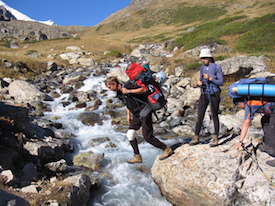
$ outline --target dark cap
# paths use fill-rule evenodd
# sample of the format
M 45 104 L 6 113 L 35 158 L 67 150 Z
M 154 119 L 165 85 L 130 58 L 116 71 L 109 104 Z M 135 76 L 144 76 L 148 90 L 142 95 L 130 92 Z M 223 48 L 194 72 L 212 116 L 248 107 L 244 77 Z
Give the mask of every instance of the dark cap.
M 244 102 L 244 98 L 235 98 L 234 100 L 233 98 L 233 102 L 236 106 L 239 102 Z

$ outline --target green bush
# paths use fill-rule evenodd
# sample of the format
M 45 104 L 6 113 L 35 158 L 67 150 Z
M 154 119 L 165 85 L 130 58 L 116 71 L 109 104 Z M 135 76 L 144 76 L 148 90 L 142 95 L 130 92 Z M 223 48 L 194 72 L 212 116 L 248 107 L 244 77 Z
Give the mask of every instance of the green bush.
M 103 26 L 104 25 L 99 25 L 96 29 L 96 31 L 99 31 Z
M 202 65 L 203 64 L 198 62 L 194 62 L 192 63 L 186 64 L 184 68 L 183 67 L 184 76 L 190 77 L 194 75 L 195 73 L 199 71 L 199 70 Z
M 28 50 L 26 53 L 26 55 L 28 55 L 38 52 L 35 50 Z
M 140 43 L 149 42 L 153 42 L 154 38 L 155 37 L 149 36 L 145 36 L 141 37 L 133 39 L 127 43 Z
M 2 46 L 7 48 L 11 47 L 10 46 L 11 41 L 2 41 L 4 42 L 0 44 L 0 46 Z
M 215 61 L 221 61 L 227 58 L 229 58 L 229 56 L 225 55 L 220 55 L 222 56 L 217 56 L 215 57 Z
M 118 51 L 114 50 L 105 54 L 107 56 L 120 57 L 124 56 Z
M 195 62 L 187 64 L 184 68 L 184 71 L 192 70 L 196 71 L 194 70 L 199 70 L 202 65 L 203 64 L 198 62 Z
M 142 23 L 142 27 L 145 28 L 149 28 L 154 25 L 155 25 L 155 21 L 153 20 L 148 19 L 144 19 Z
M 183 59 L 176 59 L 175 58 L 174 63 L 179 63 L 183 62 Z

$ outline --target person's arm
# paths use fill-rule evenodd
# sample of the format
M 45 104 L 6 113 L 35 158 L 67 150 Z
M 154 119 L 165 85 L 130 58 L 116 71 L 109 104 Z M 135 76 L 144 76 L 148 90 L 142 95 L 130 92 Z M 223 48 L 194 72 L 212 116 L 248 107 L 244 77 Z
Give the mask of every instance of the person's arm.
M 127 107 L 126 109 L 127 119 L 128 123 L 130 123 L 131 115 L 130 111 Z
M 223 79 L 224 81 L 223 77 L 222 70 L 220 66 L 218 64 L 217 67 L 218 65 L 217 69 L 216 78 L 214 78 L 211 80 L 209 81 L 211 81 L 215 84 L 219 86 L 222 86 L 223 84 Z
M 207 79 L 216 85 L 221 86 L 223 85 L 223 77 L 222 70 L 220 66 L 216 64 L 212 64 L 216 66 L 211 68 L 214 70 L 214 68 L 216 72 L 214 73 L 216 74 L 212 73 L 210 75 L 206 73 L 204 73 L 204 78 Z
M 146 89 L 142 87 L 134 89 L 128 89 L 124 87 L 121 89 L 121 92 L 124 94 L 131 94 L 129 93 L 138 94 L 143 94 L 147 92 L 147 90 Z
M 251 120 L 249 119 L 245 119 L 247 120 L 244 120 L 241 131 L 239 142 L 237 148 L 237 150 L 242 146 L 244 138 L 245 138 L 247 132 L 250 125 Z
M 202 69 L 203 71 L 203 66 L 201 66 L 199 76 L 199 80 L 197 81 L 197 85 L 200 86 L 202 85 L 202 81 L 204 77 L 203 74 Z

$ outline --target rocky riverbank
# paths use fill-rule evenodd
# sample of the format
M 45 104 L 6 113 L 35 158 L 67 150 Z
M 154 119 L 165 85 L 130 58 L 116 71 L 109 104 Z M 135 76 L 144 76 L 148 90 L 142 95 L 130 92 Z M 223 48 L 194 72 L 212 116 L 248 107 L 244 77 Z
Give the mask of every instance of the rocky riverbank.
M 53 62 L 49 62 L 46 73 L 33 80 L 18 80 L 7 78 L 1 79 L 0 129 L 1 177 L 0 202 L 10 203 L 15 201 L 17 205 L 35 205 L 39 204 L 56 205 L 85 205 L 92 193 L 92 189 L 98 188 L 103 178 L 96 173 L 105 154 L 89 152 L 74 156 L 71 164 L 64 159 L 65 154 L 75 151 L 71 142 L 75 135 L 64 129 L 61 123 L 52 122 L 43 118 L 43 113 L 50 110 L 47 103 L 63 94 L 68 94 L 68 98 L 60 103 L 64 106 L 75 104 L 72 109 L 86 108 L 78 118 L 85 125 L 101 124 L 104 118 L 96 112 L 102 103 L 98 95 L 107 91 L 78 91 L 88 76 L 114 75 L 118 77 L 120 81 L 127 81 L 127 76 L 125 72 L 127 62 L 144 60 L 148 61 L 153 72 L 164 71 L 168 78 L 166 82 L 168 103 L 166 111 L 162 110 L 158 112 L 159 122 L 154 119 L 155 134 L 165 134 L 171 131 L 178 136 L 183 136 L 187 141 L 193 134 L 193 129 L 196 118 L 196 104 L 200 94 L 200 88 L 196 88 L 197 75 L 190 77 L 184 77 L 183 66 L 176 67 L 173 74 L 160 63 L 162 58 L 171 58 L 180 49 L 168 50 L 168 44 L 162 45 L 141 45 L 123 58 L 114 60 L 108 64 L 99 64 L 90 59 L 86 59 L 77 47 L 70 47 L 70 52 L 64 52 L 61 57 L 67 60 L 73 65 L 69 68 L 60 68 Z M 220 122 L 221 122 L 219 146 L 215 148 L 210 148 L 208 142 L 213 129 L 208 109 L 201 133 L 204 137 L 202 144 L 191 147 L 186 143 L 175 149 L 174 155 L 163 161 L 156 160 L 151 171 L 153 178 L 167 199 L 174 204 L 179 205 L 189 204 L 196 205 L 252 205 L 255 201 L 259 205 L 274 204 L 275 200 L 274 189 L 254 162 L 252 158 L 256 159 L 269 178 L 274 181 L 274 169 L 266 166 L 267 155 L 256 150 L 251 157 L 236 150 L 236 144 L 242 123 L 243 113 L 239 112 L 235 115 L 228 109 L 221 107 Z M 215 62 L 222 66 L 224 78 L 266 76 L 271 74 L 266 71 L 265 57 L 243 56 L 238 56 Z M 115 112 L 115 108 L 124 106 L 107 101 L 105 111 L 113 120 L 113 124 L 118 124 L 118 128 L 126 128 L 125 117 Z M 249 149 L 254 152 L 252 145 L 257 146 L 256 139 L 260 137 L 259 120 L 260 116 L 256 116 L 255 120 L 248 134 L 251 138 L 246 140 Z M 200 48 L 195 48 L 181 54 L 181 58 L 196 58 Z M 211 49 L 217 52 L 226 52 L 230 49 L 215 44 Z M 109 147 L 116 147 L 111 142 Z

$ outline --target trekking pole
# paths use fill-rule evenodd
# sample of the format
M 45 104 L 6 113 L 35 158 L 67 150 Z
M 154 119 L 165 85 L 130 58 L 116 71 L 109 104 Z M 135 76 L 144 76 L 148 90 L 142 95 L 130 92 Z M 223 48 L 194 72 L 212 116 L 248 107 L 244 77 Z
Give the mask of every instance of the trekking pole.
M 253 158 L 251 153 L 249 152 L 245 146 L 243 146 L 243 147 L 245 151 L 251 158 L 254 163 L 256 163 L 258 169 L 259 167 L 260 171 L 264 174 L 267 179 L 275 189 L 275 186 L 269 178 L 262 169 L 259 165 L 257 161 Z
M 210 110 L 211 112 L 210 111 L 212 118 L 214 124 L 214 111 L 212 110 L 214 110 L 212 102 L 212 99 L 210 93 L 210 88 L 208 82 L 209 84 L 208 80 L 205 79 L 204 83 L 205 81 L 205 83 L 208 96 L 208 98 L 210 106 Z

